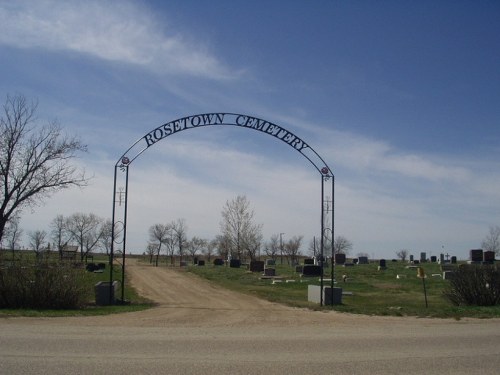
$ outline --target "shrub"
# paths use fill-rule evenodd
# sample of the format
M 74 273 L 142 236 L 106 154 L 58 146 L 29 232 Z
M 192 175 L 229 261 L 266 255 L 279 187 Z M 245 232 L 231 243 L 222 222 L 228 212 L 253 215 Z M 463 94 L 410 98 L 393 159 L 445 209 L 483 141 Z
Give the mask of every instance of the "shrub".
M 489 306 L 500 304 L 500 271 L 498 267 L 490 266 L 472 266 L 460 267 L 455 271 L 450 279 L 450 286 L 444 291 L 444 295 L 454 304 L 458 306 L 464 305 Z
M 85 274 L 80 270 L 72 268 L 69 264 L 56 262 L 43 261 L 32 264 L 17 262 L 0 267 L 0 308 L 22 308 L 45 309 L 70 309 L 82 307 L 89 299 L 89 293 L 83 281 Z

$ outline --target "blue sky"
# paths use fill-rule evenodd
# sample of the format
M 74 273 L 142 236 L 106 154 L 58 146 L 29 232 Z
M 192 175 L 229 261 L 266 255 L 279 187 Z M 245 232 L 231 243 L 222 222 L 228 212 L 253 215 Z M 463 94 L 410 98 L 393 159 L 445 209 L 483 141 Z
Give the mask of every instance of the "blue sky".
M 142 1 L 0 1 L 0 97 L 17 93 L 38 99 L 40 120 L 58 120 L 67 130 L 78 134 L 90 150 L 77 161 L 94 177 L 89 188 L 58 193 L 43 206 L 24 213 L 21 224 L 25 231 L 46 228 L 55 215 L 89 211 L 110 218 L 114 163 L 134 141 L 161 124 L 185 116 L 208 112 L 235 112 L 263 118 L 293 132 L 312 146 L 331 167 L 336 177 L 335 232 L 353 241 L 352 255 L 363 252 L 371 256 L 392 258 L 400 248 L 436 255 L 443 249 L 465 259 L 469 249 L 478 247 L 492 225 L 500 225 L 500 145 L 500 3 L 492 1 Z M 255 211 L 257 221 L 263 224 L 265 239 L 284 231 L 285 236 L 304 235 L 304 249 L 319 230 L 319 185 L 317 173 L 300 154 L 272 137 L 244 129 L 211 127 L 178 133 L 150 147 L 130 168 L 129 249 L 141 253 L 145 247 L 149 225 L 185 218 L 189 236 L 214 237 L 219 231 L 220 212 L 226 201 L 245 193 Z

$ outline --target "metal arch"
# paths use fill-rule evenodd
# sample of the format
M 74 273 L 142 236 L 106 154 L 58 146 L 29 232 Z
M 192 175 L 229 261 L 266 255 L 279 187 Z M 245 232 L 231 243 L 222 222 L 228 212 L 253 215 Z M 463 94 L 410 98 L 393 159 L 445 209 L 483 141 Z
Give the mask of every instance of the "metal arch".
M 319 173 L 321 178 L 321 265 L 323 265 L 324 253 L 324 238 L 326 233 L 331 233 L 332 276 L 331 283 L 333 292 L 334 275 L 333 266 L 333 237 L 334 229 L 333 225 L 334 213 L 333 205 L 334 183 L 334 175 L 329 167 L 316 151 L 298 136 L 282 127 L 271 122 L 249 115 L 224 112 L 198 114 L 180 118 L 166 123 L 152 130 L 134 142 L 122 155 L 115 164 L 113 190 L 112 237 L 109 262 L 110 274 L 110 304 L 114 298 L 112 292 L 114 255 L 121 252 L 122 281 L 121 296 L 122 302 L 124 298 L 124 283 L 127 223 L 128 183 L 129 165 L 150 147 L 161 140 L 182 131 L 207 126 L 235 126 L 255 130 L 270 135 L 287 144 L 305 157 Z M 325 191 L 324 186 L 326 181 L 332 181 L 331 197 Z M 122 178 L 125 185 L 117 190 L 117 178 Z M 323 272 L 321 278 L 321 305 L 323 305 Z M 121 231 L 117 233 L 115 227 L 118 222 L 122 223 Z M 121 245 L 122 249 L 115 249 L 115 245 Z M 331 213 L 331 220 L 328 218 Z

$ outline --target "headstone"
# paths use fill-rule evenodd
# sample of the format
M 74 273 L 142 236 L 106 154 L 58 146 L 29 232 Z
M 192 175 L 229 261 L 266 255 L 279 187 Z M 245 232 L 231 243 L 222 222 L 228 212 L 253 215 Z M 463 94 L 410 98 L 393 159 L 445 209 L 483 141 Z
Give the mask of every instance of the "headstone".
M 378 270 L 385 270 L 387 268 L 386 265 L 386 260 L 384 259 L 380 259 L 379 262 Z
M 295 272 L 300 273 L 304 272 L 303 271 L 303 266 L 299 266 L 301 265 L 295 267 Z
M 359 260 L 358 258 L 354 258 L 353 261 L 354 264 L 358 264 Z
M 275 260 L 273 259 L 266 259 L 265 264 L 266 267 L 273 266 L 275 266 Z
M 220 258 L 215 258 L 213 262 L 214 266 L 223 266 L 224 264 L 224 260 Z
M 368 264 L 368 257 L 364 256 L 360 256 L 359 258 L 358 256 L 358 264 L 360 265 L 364 264 Z
M 260 261 L 254 260 L 250 262 L 250 266 L 249 267 L 251 272 L 263 272 L 264 270 L 264 261 Z
M 304 265 L 302 273 L 303 276 L 310 277 L 316 276 L 321 276 L 322 270 L 321 266 L 317 265 Z
M 265 268 L 264 270 L 264 274 L 262 275 L 270 277 L 272 276 L 276 276 L 276 270 L 273 268 Z
M 439 264 L 444 264 L 445 262 L 444 257 L 445 257 L 443 253 L 442 252 L 439 256 Z
M 483 254 L 483 261 L 487 263 L 491 263 L 495 262 L 495 252 L 493 251 L 484 251 Z
M 437 261 L 437 257 L 435 256 L 431 256 L 430 258 L 432 263 L 436 263 Z
M 426 252 L 421 252 L 420 255 L 420 263 L 425 263 L 427 259 L 426 256 Z
M 312 258 L 308 258 L 304 259 L 304 265 L 314 265 L 314 259 Z
M 481 249 L 471 249 L 469 253 L 470 256 L 469 259 L 472 262 L 482 262 L 483 260 L 483 250 Z
M 337 265 L 343 265 L 345 263 L 346 259 L 346 254 L 338 253 L 339 254 L 335 254 L 335 258 L 334 258 L 336 266 Z
M 238 259 L 231 259 L 230 262 L 230 268 L 240 268 L 241 266 L 241 261 Z
M 451 259 L 451 264 L 457 264 L 457 258 L 456 256 L 452 256 Z
M 414 256 L 412 255 L 409 256 L 409 261 L 410 263 L 414 261 Z

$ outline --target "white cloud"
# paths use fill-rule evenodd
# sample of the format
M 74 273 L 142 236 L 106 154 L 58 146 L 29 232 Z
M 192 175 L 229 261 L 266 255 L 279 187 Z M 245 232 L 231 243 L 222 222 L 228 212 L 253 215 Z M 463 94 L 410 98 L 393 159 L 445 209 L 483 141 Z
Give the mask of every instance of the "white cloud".
M 75 52 L 105 60 L 138 65 L 159 73 L 176 74 L 183 74 L 214 79 L 234 78 L 237 74 L 226 67 L 201 43 L 193 41 L 182 35 L 171 31 L 155 17 L 152 11 L 141 5 L 127 1 L 113 2 L 91 1 L 75 1 L 29 0 L 0 4 L 0 43 L 20 48 L 40 48 L 44 49 Z

